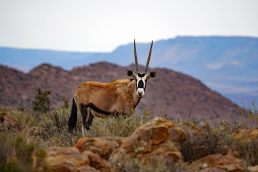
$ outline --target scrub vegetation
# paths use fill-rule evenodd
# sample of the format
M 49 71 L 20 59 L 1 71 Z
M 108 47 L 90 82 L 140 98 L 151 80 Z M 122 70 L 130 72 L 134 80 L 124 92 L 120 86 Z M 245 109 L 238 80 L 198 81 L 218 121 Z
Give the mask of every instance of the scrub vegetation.
M 49 171 L 49 164 L 44 161 L 46 154 L 45 148 L 50 147 L 67 147 L 74 146 L 79 139 L 82 138 L 82 126 L 80 113 L 78 111 L 78 118 L 75 132 L 72 134 L 68 132 L 68 122 L 71 110 L 68 106 L 67 99 L 64 98 L 64 105 L 59 108 L 51 110 L 47 104 L 43 100 L 50 101 L 46 97 L 50 94 L 50 90 L 46 92 L 39 90 L 39 93 L 46 95 L 42 97 L 37 95 L 34 102 L 35 106 L 34 111 L 24 108 L 9 109 L 0 105 L 0 114 L 1 120 L 8 116 L 14 117 L 17 121 L 13 124 L 4 124 L 4 121 L 1 121 L 0 132 L 0 171 Z M 246 161 L 248 165 L 258 165 L 258 137 L 248 141 L 248 139 L 239 141 L 234 136 L 235 132 L 241 129 L 258 129 L 258 113 L 255 101 L 250 106 L 244 107 L 241 113 L 243 118 L 239 118 L 239 122 L 223 121 L 217 127 L 206 121 L 197 121 L 191 118 L 190 113 L 188 119 L 181 119 L 178 115 L 172 116 L 165 114 L 159 116 L 167 119 L 176 124 L 188 122 L 201 129 L 204 133 L 204 137 L 191 142 L 188 138 L 183 145 L 185 151 L 181 152 L 187 165 L 201 157 L 203 152 L 207 152 L 211 154 L 219 153 L 221 149 L 221 140 L 228 146 L 229 150 L 237 150 L 240 158 Z M 137 128 L 153 119 L 155 115 L 147 108 L 139 117 L 132 114 L 128 114 L 123 117 L 118 118 L 111 118 L 105 119 L 95 118 L 91 127 L 91 130 L 86 133 L 88 138 L 107 136 L 129 137 Z M 157 160 L 144 164 L 136 161 L 128 161 L 125 168 L 137 171 L 149 171 L 150 168 L 153 171 L 169 171 L 169 164 L 163 163 Z M 187 167 L 178 166 L 178 171 L 187 171 Z M 38 104 L 43 102 L 43 106 Z

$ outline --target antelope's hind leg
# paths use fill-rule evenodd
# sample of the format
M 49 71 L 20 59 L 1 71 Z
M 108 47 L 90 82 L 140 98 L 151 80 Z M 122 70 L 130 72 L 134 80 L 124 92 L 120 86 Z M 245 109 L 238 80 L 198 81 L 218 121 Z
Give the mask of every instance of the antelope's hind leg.
M 92 123 L 94 116 L 92 115 L 90 107 L 83 107 L 81 112 L 82 116 L 82 117 L 83 128 L 87 128 L 85 129 L 90 130 L 90 127 Z
M 90 107 L 88 107 L 87 110 L 87 115 L 88 113 L 86 120 L 85 126 L 87 130 L 90 130 L 90 127 L 92 124 L 94 116 L 93 117 L 92 111 Z

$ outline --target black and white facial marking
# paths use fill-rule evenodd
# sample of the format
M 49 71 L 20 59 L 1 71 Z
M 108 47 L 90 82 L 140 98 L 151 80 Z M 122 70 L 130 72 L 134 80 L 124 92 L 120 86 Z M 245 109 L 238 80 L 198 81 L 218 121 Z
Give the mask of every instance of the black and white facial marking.
M 139 75 L 138 73 L 135 77 L 136 83 L 136 93 L 139 97 L 143 97 L 144 93 L 145 95 L 145 90 L 147 82 L 147 78 L 146 74 L 139 73 Z
M 130 70 L 127 70 L 127 75 L 133 77 L 135 79 L 136 83 L 136 94 L 141 98 L 145 94 L 145 90 L 147 82 L 148 79 L 153 78 L 156 76 L 156 71 L 152 72 L 151 71 L 149 75 L 146 75 L 148 68 L 151 56 L 153 41 L 152 42 L 150 49 L 149 54 L 146 65 L 144 72 L 142 73 L 139 72 L 138 62 L 136 48 L 135 39 L 134 42 L 134 51 L 135 61 L 136 69 L 136 73 Z
M 140 97 L 144 97 L 142 96 L 146 93 L 145 92 L 147 81 L 148 79 L 153 78 L 156 76 L 156 71 L 151 72 L 149 73 L 151 74 L 147 75 L 143 73 L 140 73 L 136 74 L 132 71 L 131 70 L 127 70 L 127 75 L 133 77 L 135 79 L 136 85 L 136 94 Z

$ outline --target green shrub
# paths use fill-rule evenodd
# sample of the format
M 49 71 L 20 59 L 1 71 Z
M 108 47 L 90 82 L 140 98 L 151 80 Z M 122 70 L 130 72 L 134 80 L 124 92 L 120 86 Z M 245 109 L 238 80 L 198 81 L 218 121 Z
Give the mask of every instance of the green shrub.
M 69 108 L 68 98 L 64 97 L 62 99 L 64 103 L 63 107 L 65 108 Z
M 21 109 L 8 109 L 4 107 L 0 107 L 0 112 L 2 116 L 9 115 L 15 117 L 18 121 L 14 127 L 0 134 L 0 171 L 32 171 L 37 169 L 40 171 L 47 171 L 49 168 L 44 159 L 46 153 L 43 148 L 54 146 L 58 146 L 65 147 L 74 146 L 78 140 L 83 137 L 82 132 L 81 113 L 78 110 L 78 118 L 75 132 L 72 134 L 68 132 L 68 122 L 71 112 L 71 108 L 63 107 L 46 111 L 41 113 L 37 113 Z M 182 146 L 182 151 L 186 164 L 198 159 L 203 156 L 202 152 L 209 154 L 219 153 L 223 145 L 222 142 L 228 146 L 229 150 L 233 150 L 237 143 L 238 147 L 237 150 L 243 160 L 247 161 L 251 165 L 257 164 L 258 154 L 257 145 L 253 142 L 246 143 L 242 142 L 236 143 L 234 140 L 234 132 L 240 129 L 256 128 L 258 127 L 256 106 L 253 102 L 251 111 L 246 108 L 244 112 L 245 117 L 252 121 L 252 126 L 245 124 L 240 117 L 238 122 L 226 121 L 222 121 L 219 126 L 215 126 L 208 122 L 201 126 L 195 119 L 192 119 L 190 110 L 189 118 L 183 119 L 174 115 L 160 114 L 159 116 L 170 120 L 175 123 L 188 122 L 202 129 L 204 135 L 192 143 L 189 138 Z M 85 136 L 89 138 L 107 136 L 117 136 L 126 137 L 130 135 L 140 126 L 146 123 L 154 118 L 154 114 L 148 108 L 139 117 L 131 113 L 115 118 L 111 117 L 106 119 L 94 118 L 91 130 L 85 132 Z M 132 171 L 151 171 L 169 171 L 173 167 L 157 159 L 146 164 L 139 161 L 128 161 L 125 166 L 125 169 L 132 169 Z M 175 171 L 188 171 L 183 167 L 177 166 Z M 30 134 L 30 129 L 37 128 L 36 133 Z M 14 154 L 17 158 L 10 157 Z M 34 153 L 36 158 L 32 158 Z
M 35 101 L 34 99 L 32 103 L 33 107 L 33 110 L 39 112 L 45 113 L 49 111 L 50 109 L 50 102 L 49 95 L 51 94 L 51 90 L 49 90 L 41 91 L 41 87 L 40 89 L 39 87 L 38 92 L 35 97 Z
M 202 132 L 198 132 L 197 134 L 190 134 L 191 130 L 191 128 L 187 129 L 186 131 L 187 137 L 186 141 L 182 144 L 182 153 L 184 157 L 185 162 L 189 162 L 190 163 L 210 154 L 215 154 L 220 153 L 221 149 L 225 145 L 224 141 L 215 128 L 213 128 L 207 123 L 200 125 Z
M 253 166 L 258 165 L 258 138 L 257 138 L 250 141 L 244 141 L 244 140 L 239 142 L 239 141 L 234 142 L 234 150 L 236 150 L 239 154 L 239 156 L 247 162 L 248 166 Z
M 7 172 L 21 172 L 45 171 L 49 171 L 49 167 L 48 167 L 46 162 L 45 161 L 46 153 L 44 148 L 42 148 L 38 150 L 36 150 L 35 156 L 33 155 L 35 151 L 35 144 L 32 142 L 27 142 L 23 136 L 22 135 L 18 135 L 9 139 L 1 133 L 0 134 L 0 144 L 1 148 L 0 155 L 0 171 Z M 36 160 L 35 165 L 34 164 L 34 160 L 35 162 Z
M 242 125 L 246 125 L 246 123 L 249 127 L 250 128 L 257 128 L 258 126 L 258 112 L 256 104 L 256 100 L 253 100 L 247 107 L 241 98 L 239 99 L 241 99 L 243 108 L 242 109 L 240 112 L 241 116 L 242 116 L 241 123 Z

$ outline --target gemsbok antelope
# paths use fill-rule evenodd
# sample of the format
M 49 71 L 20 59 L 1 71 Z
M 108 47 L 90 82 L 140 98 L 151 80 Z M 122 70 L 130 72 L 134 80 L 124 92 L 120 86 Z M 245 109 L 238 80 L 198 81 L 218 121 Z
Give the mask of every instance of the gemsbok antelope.
M 93 81 L 89 81 L 85 82 L 77 88 L 74 92 L 73 97 L 73 101 L 70 119 L 69 120 L 69 130 L 70 132 L 75 128 L 77 120 L 77 108 L 80 110 L 82 117 L 83 128 L 84 126 L 88 131 L 92 123 L 94 117 L 106 118 L 111 115 L 116 117 L 122 114 L 130 113 L 132 108 L 134 110 L 145 93 L 146 86 L 147 80 L 156 76 L 156 71 L 151 72 L 147 76 L 146 72 L 147 72 L 151 56 L 153 41 L 151 45 L 148 58 L 145 69 L 143 73 L 139 73 L 137 57 L 135 39 L 134 42 L 134 51 L 136 70 L 136 74 L 131 70 L 127 70 L 127 75 L 133 77 L 133 79 L 121 79 L 115 80 L 109 83 L 101 83 Z

